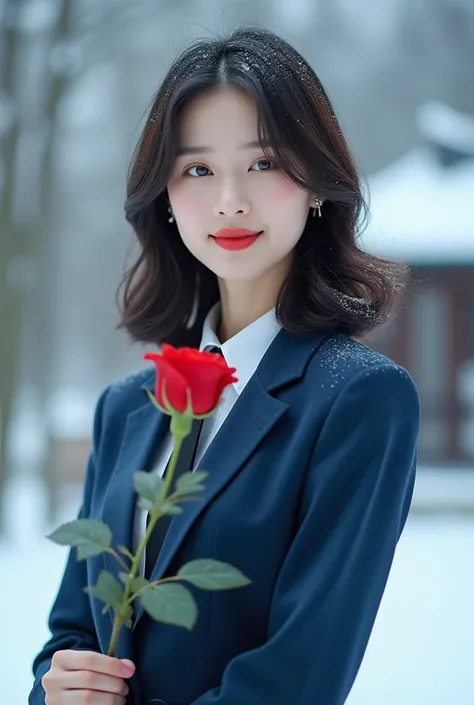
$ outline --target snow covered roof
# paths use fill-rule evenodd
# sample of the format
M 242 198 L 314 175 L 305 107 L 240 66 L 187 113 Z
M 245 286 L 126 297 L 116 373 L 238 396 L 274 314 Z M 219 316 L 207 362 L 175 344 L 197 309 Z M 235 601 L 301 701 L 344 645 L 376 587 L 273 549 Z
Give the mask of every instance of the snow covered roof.
M 375 254 L 401 260 L 411 264 L 443 264 L 474 263 L 474 146 L 473 138 L 472 151 L 464 149 L 464 155 L 449 165 L 442 164 L 433 146 L 428 144 L 412 150 L 369 179 L 371 220 L 360 240 L 363 248 Z M 448 127 L 446 119 L 440 119 L 436 128 L 443 138 L 438 143 L 454 150 L 460 150 L 461 132 L 459 123 L 450 145 L 447 138 Z M 463 140 L 466 146 L 473 132 L 470 125 L 464 124 Z M 446 109 L 440 117 L 447 118 Z M 435 131 L 431 120 L 431 133 Z M 425 129 L 425 136 L 430 131 Z

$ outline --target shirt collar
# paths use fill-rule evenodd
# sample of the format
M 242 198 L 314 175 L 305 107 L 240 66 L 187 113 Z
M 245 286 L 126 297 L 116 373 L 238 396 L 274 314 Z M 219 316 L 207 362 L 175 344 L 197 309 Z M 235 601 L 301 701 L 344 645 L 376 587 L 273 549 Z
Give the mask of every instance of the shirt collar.
M 238 380 L 233 386 L 239 395 L 256 370 L 266 351 L 281 328 L 276 319 L 274 308 L 250 324 L 223 344 L 217 339 L 216 330 L 220 314 L 220 302 L 217 302 L 209 311 L 204 322 L 200 347 L 201 351 L 217 346 L 221 348 L 224 357 L 228 365 L 236 368 Z

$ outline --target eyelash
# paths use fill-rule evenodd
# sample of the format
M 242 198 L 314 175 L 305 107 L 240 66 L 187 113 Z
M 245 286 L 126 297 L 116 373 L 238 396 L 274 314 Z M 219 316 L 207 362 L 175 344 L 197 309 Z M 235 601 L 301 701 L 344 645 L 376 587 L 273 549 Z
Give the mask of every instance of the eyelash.
M 203 178 L 203 176 L 207 176 L 210 174 L 200 175 L 202 176 L 188 174 L 189 170 L 193 168 L 202 167 L 211 171 L 208 167 L 202 164 L 195 164 L 185 168 L 184 174 L 192 177 L 190 178 Z M 262 161 L 268 162 L 271 165 L 269 169 L 257 170 L 258 171 L 269 171 L 277 167 L 276 166 L 275 163 L 271 160 L 267 158 L 261 158 L 257 160 L 251 165 L 257 164 Z

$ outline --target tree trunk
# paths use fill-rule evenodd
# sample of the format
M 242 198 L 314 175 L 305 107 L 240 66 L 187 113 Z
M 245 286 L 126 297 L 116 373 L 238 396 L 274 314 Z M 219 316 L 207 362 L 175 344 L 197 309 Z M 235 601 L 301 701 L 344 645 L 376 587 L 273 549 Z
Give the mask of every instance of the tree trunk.
M 51 71 L 51 53 L 57 42 L 64 41 L 69 30 L 72 0 L 63 0 L 55 6 L 59 12 L 52 24 L 40 30 L 41 34 L 22 36 L 18 20 L 22 11 L 27 7 L 28 1 L 8 0 L 7 22 L 3 28 L 4 48 L 0 85 L 15 107 L 15 120 L 4 139 L 3 156 L 6 179 L 0 197 L 1 256 L 0 261 L 0 380 L 1 437 L 0 484 L 0 532 L 5 529 L 2 510 L 6 482 L 14 471 L 7 453 L 6 439 L 11 423 L 15 396 L 18 389 L 23 327 L 27 307 L 41 318 L 40 334 L 36 336 L 34 354 L 40 407 L 45 414 L 50 391 L 54 349 L 54 317 L 50 277 L 54 238 L 51 227 L 50 208 L 53 189 L 52 155 L 54 142 L 55 117 L 64 87 L 65 75 L 59 70 L 53 75 Z M 18 186 L 18 145 L 21 137 L 33 137 L 36 149 L 30 156 L 33 171 L 37 176 L 34 185 L 38 190 L 35 194 Z M 50 519 L 53 513 L 54 497 L 54 483 L 50 479 L 51 457 L 51 439 L 46 421 L 45 451 L 36 469 L 47 480 Z M 24 59 L 26 50 L 41 83 L 42 90 L 31 98 L 24 90 L 28 72 L 34 68 Z M 29 209 L 31 201 L 38 204 L 38 209 L 24 216 L 23 210 Z M 35 282 L 33 286 L 26 275 L 28 271 L 35 271 Z M 23 63 L 19 71 L 19 58 Z
M 36 384 L 40 409 L 47 409 L 54 386 L 55 359 L 57 354 L 58 335 L 55 304 L 57 293 L 55 286 L 55 275 L 58 267 L 56 242 L 57 236 L 52 209 L 55 179 L 53 157 L 56 129 L 56 118 L 59 106 L 70 79 L 65 67 L 57 67 L 56 73 L 49 76 L 43 109 L 44 131 L 44 142 L 42 152 L 40 204 L 41 203 L 37 229 L 39 234 L 37 255 L 38 267 L 38 278 L 33 301 L 33 311 L 41 324 L 37 329 L 37 337 L 35 346 Z M 50 424 L 46 422 L 44 442 L 44 452 L 40 460 L 38 471 L 45 482 L 47 493 L 47 518 L 49 522 L 54 521 L 57 513 L 59 483 L 54 471 L 53 440 Z M 51 41 L 51 45 L 61 43 L 64 47 L 70 38 L 72 19 L 72 0 L 61 0 L 61 8 Z
M 0 353 L 0 535 L 5 530 L 3 508 L 3 499 L 5 486 L 12 469 L 6 442 L 11 420 L 18 381 L 20 354 L 20 347 L 25 291 L 21 281 L 21 272 L 25 270 L 31 250 L 31 239 L 16 224 L 14 211 L 15 169 L 20 126 L 15 80 L 20 41 L 15 16 L 18 11 L 18 5 L 14 5 L 15 0 L 7 1 L 4 24 L 0 29 L 3 42 L 2 62 L 0 66 L 0 87 L 12 107 L 12 120 L 2 138 L 2 159 L 5 178 L 3 186 L 0 190 L 0 222 L 1 244 L 0 271 L 0 334 L 1 338 Z

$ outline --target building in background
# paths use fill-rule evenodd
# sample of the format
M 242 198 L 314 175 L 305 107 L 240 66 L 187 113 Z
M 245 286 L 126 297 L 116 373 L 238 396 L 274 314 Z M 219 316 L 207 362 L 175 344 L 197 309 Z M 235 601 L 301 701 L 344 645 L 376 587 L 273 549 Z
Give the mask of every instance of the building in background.
M 372 221 L 361 239 L 364 248 L 377 254 L 406 262 L 412 269 L 411 281 L 401 313 L 372 336 L 369 342 L 407 368 L 412 374 L 420 390 L 423 409 L 423 419 L 419 459 L 431 465 L 453 463 L 474 466 L 474 220 L 470 215 L 474 199 L 474 118 L 457 113 L 441 103 L 428 103 L 420 108 L 416 119 L 425 142 L 373 176 L 370 182 Z

